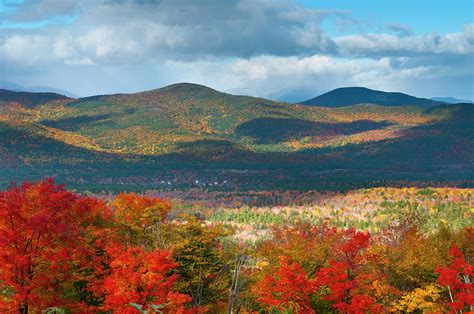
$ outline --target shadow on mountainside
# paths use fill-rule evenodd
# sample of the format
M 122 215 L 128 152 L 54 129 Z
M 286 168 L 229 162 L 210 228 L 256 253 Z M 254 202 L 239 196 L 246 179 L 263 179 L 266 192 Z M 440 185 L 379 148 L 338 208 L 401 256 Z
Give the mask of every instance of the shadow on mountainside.
M 345 123 L 326 123 L 297 119 L 275 118 L 257 118 L 241 124 L 237 127 L 234 133 L 239 136 L 252 138 L 258 144 L 263 144 L 278 143 L 293 140 L 297 140 L 309 136 L 342 135 L 349 135 L 371 130 L 384 128 L 392 124 L 386 121 L 378 122 L 367 120 L 363 120 Z

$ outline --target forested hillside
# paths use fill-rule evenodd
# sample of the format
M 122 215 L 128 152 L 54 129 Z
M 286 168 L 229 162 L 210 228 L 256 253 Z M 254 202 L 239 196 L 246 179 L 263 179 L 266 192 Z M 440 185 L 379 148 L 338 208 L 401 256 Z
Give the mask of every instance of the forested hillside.
M 108 183 L 141 189 L 209 184 L 217 188 L 225 188 L 221 183 L 226 181 L 227 187 L 241 187 L 270 188 L 274 185 L 305 188 L 345 186 L 349 177 L 355 186 L 373 185 L 376 181 L 393 182 L 404 180 L 416 183 L 434 181 L 465 185 L 471 185 L 474 161 L 473 128 L 474 116 L 472 104 L 439 105 L 427 109 L 422 106 L 384 106 L 367 104 L 336 108 L 327 108 L 281 103 L 259 98 L 226 94 L 201 85 L 182 83 L 155 90 L 133 94 L 122 94 L 73 99 L 50 93 L 4 92 L 0 94 L 0 131 L 2 135 L 0 160 L 3 186 L 18 178 L 38 178 L 55 175 L 60 181 L 97 188 Z

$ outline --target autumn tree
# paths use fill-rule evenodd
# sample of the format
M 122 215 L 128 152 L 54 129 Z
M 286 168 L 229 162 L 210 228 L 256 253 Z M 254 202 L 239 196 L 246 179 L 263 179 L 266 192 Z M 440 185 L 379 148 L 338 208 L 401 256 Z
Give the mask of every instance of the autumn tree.
M 218 225 L 205 225 L 193 215 L 185 215 L 180 218 L 180 221 L 170 225 L 166 237 L 166 246 L 171 252 L 178 265 L 176 270 L 179 275 L 178 285 L 181 292 L 191 296 L 193 306 L 199 307 L 211 304 L 221 300 L 224 301 L 227 299 L 227 290 L 229 286 L 230 274 L 227 267 L 230 256 L 223 250 L 221 241 L 223 237 L 230 235 L 230 231 Z
M 382 306 L 378 304 L 373 294 L 374 287 L 372 284 L 374 279 L 369 272 L 365 271 L 364 267 L 367 262 L 366 250 L 369 244 L 370 236 L 368 233 L 359 232 L 353 229 L 348 229 L 340 232 L 341 237 L 339 242 L 334 248 L 336 255 L 328 261 L 329 265 L 320 269 L 316 274 L 315 279 L 316 283 L 320 288 L 324 299 L 331 302 L 333 308 L 341 312 L 358 313 L 377 313 L 382 311 Z
M 170 204 L 162 199 L 139 195 L 132 193 L 121 193 L 116 195 L 111 205 L 113 209 L 115 221 L 117 222 L 117 227 L 124 237 L 124 241 L 130 242 L 138 244 L 152 245 L 156 239 L 161 225 L 165 220 L 171 208 Z
M 167 214 L 171 208 L 168 202 L 161 199 L 129 193 L 119 193 L 111 203 L 115 228 L 115 238 L 104 244 L 103 263 L 107 266 L 104 270 L 96 273 L 98 278 L 90 286 L 92 291 L 103 299 L 102 310 L 119 310 L 123 312 L 137 312 L 130 304 L 136 304 L 141 306 L 143 310 L 152 310 L 157 307 L 167 312 L 183 312 L 187 303 L 191 301 L 190 297 L 177 291 L 175 287 L 176 282 L 179 277 L 176 272 L 177 263 L 173 259 L 168 250 L 158 247 L 157 240 L 158 232 L 168 230 Z
M 386 249 L 383 256 L 386 260 L 386 272 L 392 284 L 402 291 L 407 292 L 417 288 L 421 288 L 431 283 L 435 282 L 436 278 L 434 271 L 435 267 L 446 260 L 446 252 L 449 247 L 449 241 L 447 239 L 436 236 L 427 237 L 420 234 L 416 228 L 411 227 L 405 230 L 399 229 L 395 230 L 396 233 L 389 236 L 391 239 L 384 242 L 394 242 L 384 244 Z
M 183 311 L 185 304 L 192 300 L 189 296 L 176 292 L 174 288 L 177 278 L 177 274 L 172 274 L 172 271 L 178 264 L 172 260 L 167 251 L 158 249 L 151 251 L 147 251 L 139 247 L 127 247 L 118 243 L 112 243 L 107 246 L 108 264 L 108 270 L 106 275 L 94 288 L 96 293 L 103 295 L 104 303 L 101 310 L 120 310 L 121 313 L 136 313 L 136 310 L 131 307 L 132 303 L 141 305 L 144 310 L 153 310 L 153 305 L 170 312 Z
M 76 290 L 75 283 L 80 279 L 78 270 L 90 267 L 86 243 L 89 231 L 94 225 L 104 222 L 102 215 L 105 205 L 92 198 L 81 197 L 64 189 L 64 187 L 55 185 L 52 180 L 45 180 L 35 183 L 25 183 L 20 186 L 14 186 L 5 191 L 0 192 L 0 282 L 6 292 L 0 295 L 4 310 L 26 313 L 46 308 L 50 306 L 78 306 L 77 302 L 82 301 L 70 297 L 72 291 Z
M 440 285 L 447 287 L 450 302 L 448 304 L 452 312 L 461 312 L 465 310 L 470 311 L 474 311 L 474 290 L 472 280 L 474 273 L 474 267 L 466 261 L 457 246 L 454 246 L 450 249 L 449 254 L 452 259 L 451 263 L 445 267 L 437 267 L 435 272 L 439 274 L 437 281 Z
M 326 264 L 328 259 L 333 257 L 336 252 L 334 248 L 341 239 L 341 234 L 336 229 L 325 226 L 317 226 L 306 223 L 297 223 L 292 226 L 276 226 L 271 229 L 271 238 L 263 242 L 258 248 L 257 253 L 261 258 L 273 263 L 278 263 L 280 256 L 288 256 L 302 267 L 309 276 L 313 276 L 315 272 Z
M 275 308 L 281 310 L 293 309 L 305 313 L 316 313 L 311 307 L 311 296 L 317 289 L 313 280 L 309 279 L 305 272 L 298 263 L 290 261 L 289 257 L 281 256 L 278 268 L 268 273 L 252 288 L 257 301 L 265 306 L 269 309 Z
M 300 265 L 317 288 L 312 304 L 313 308 L 317 311 L 351 311 L 357 308 L 361 308 L 369 312 L 375 312 L 381 308 L 376 296 L 381 290 L 388 289 L 380 276 L 379 272 L 374 272 L 370 264 L 377 263 L 377 257 L 368 252 L 371 236 L 364 232 L 359 232 L 354 229 L 341 230 L 324 226 L 313 226 L 305 224 L 297 224 L 292 227 L 282 227 L 273 229 L 274 238 L 263 243 L 259 249 L 260 256 L 266 259 L 270 264 L 274 263 L 276 254 L 285 254 Z
M 442 306 L 438 303 L 441 296 L 442 289 L 439 285 L 435 284 L 429 284 L 421 288 L 417 288 L 405 293 L 393 304 L 392 309 L 395 311 L 400 311 L 405 313 L 422 312 L 426 312 L 430 313 L 434 312 L 439 311 Z

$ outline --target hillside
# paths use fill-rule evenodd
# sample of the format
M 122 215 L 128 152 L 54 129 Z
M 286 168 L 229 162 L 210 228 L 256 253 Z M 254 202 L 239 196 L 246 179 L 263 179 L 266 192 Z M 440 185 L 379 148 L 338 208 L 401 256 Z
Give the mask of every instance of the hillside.
M 375 106 L 356 107 L 343 110 L 329 110 L 298 105 L 295 106 L 259 98 L 226 94 L 201 85 L 182 83 L 155 90 L 133 94 L 99 96 L 79 99 L 58 107 L 45 106 L 39 109 L 39 124 L 66 132 L 74 132 L 92 140 L 103 149 L 112 152 L 122 152 L 149 155 L 158 155 L 172 152 L 194 142 L 206 140 L 231 142 L 257 152 L 278 151 L 291 152 L 306 145 L 326 142 L 365 132 L 411 126 L 426 122 L 431 118 L 421 115 L 422 108 L 387 108 Z
M 16 103 L 26 107 L 33 107 L 44 104 L 54 101 L 64 100 L 68 100 L 72 98 L 65 96 L 60 94 L 47 92 L 33 92 L 35 93 L 27 92 L 22 92 L 0 89 L 0 103 Z
M 401 106 L 359 105 L 337 108 L 314 107 L 276 102 L 260 98 L 226 94 L 201 85 L 182 83 L 150 91 L 132 94 L 104 95 L 78 99 L 58 97 L 47 103 L 13 102 L 15 92 L 10 92 L 8 99 L 0 99 L 5 105 L 0 108 L 0 130 L 2 138 L 0 145 L 1 185 L 23 177 L 38 178 L 47 175 L 56 177 L 62 182 L 71 182 L 79 188 L 96 189 L 130 189 L 173 188 L 209 184 L 215 188 L 250 189 L 285 187 L 294 189 L 319 188 L 346 188 L 406 180 L 414 182 L 438 181 L 468 184 L 472 180 L 474 160 L 472 128 L 474 117 L 471 104 L 443 105 L 427 109 L 419 106 Z M 19 93 L 23 99 L 35 99 L 36 93 L 31 95 Z
M 301 102 L 301 104 L 314 106 L 331 107 L 341 107 L 359 104 L 375 104 L 385 106 L 397 106 L 412 105 L 426 107 L 435 106 L 443 103 L 442 102 L 436 101 L 430 99 L 420 98 L 397 92 L 386 92 L 360 87 L 347 87 L 336 89 L 311 99 Z

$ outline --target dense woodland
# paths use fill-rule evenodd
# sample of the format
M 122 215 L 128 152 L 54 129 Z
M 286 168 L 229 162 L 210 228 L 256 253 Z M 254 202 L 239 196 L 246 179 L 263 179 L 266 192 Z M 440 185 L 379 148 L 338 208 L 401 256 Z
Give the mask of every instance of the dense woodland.
M 82 312 L 144 313 L 149 312 L 178 313 L 264 313 L 326 313 L 330 312 L 353 313 L 432 313 L 447 312 L 458 313 L 472 311 L 474 306 L 474 291 L 472 285 L 474 270 L 473 190 L 459 189 L 373 189 L 324 195 L 316 192 L 294 198 L 302 204 L 288 204 L 286 208 L 243 205 L 235 195 L 235 207 L 247 206 L 247 214 L 231 217 L 231 209 L 226 216 L 219 209 L 230 200 L 206 206 L 188 201 L 188 206 L 148 195 L 121 193 L 114 196 L 84 196 L 71 192 L 49 179 L 10 187 L 0 193 L 0 309 L 5 312 L 35 313 Z M 255 239 L 246 238 L 241 232 L 243 224 L 266 232 Z M 365 206 L 368 216 L 358 218 L 366 223 L 352 226 L 343 222 L 354 222 Z M 307 211 L 307 215 L 286 214 L 288 208 L 298 212 Z M 266 213 L 273 213 L 273 219 L 261 219 Z M 291 195 L 275 195 L 292 200 Z M 267 200 L 276 196 L 268 192 Z
M 58 94 L 26 93 L 0 90 L 0 190 L 0 256 L 0 311 L 27 313 L 360 313 L 457 313 L 474 311 L 473 268 L 474 254 L 474 195 L 473 185 L 474 145 L 474 107 L 470 104 L 447 105 L 430 101 L 422 106 L 360 104 L 348 107 L 328 108 L 282 103 L 259 98 L 229 95 L 196 84 L 178 84 L 147 92 L 72 99 Z
M 430 107 L 411 104 L 388 106 L 367 103 L 335 108 L 309 106 L 277 102 L 266 99 L 226 94 L 201 85 L 183 83 L 141 93 L 98 96 L 76 99 L 71 99 L 59 94 L 0 91 L 0 187 L 5 188 L 11 181 L 38 180 L 44 177 L 55 177 L 57 181 L 82 191 L 113 191 L 180 190 L 194 188 L 217 190 L 346 190 L 354 188 L 384 186 L 429 185 L 472 187 L 474 171 L 474 106 L 470 104 L 442 104 L 430 101 Z

